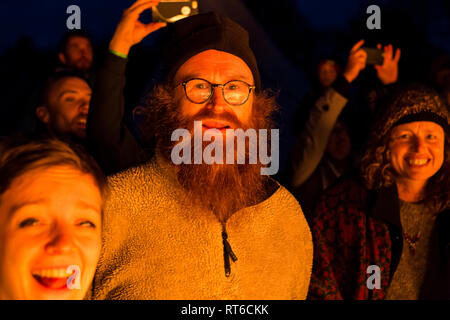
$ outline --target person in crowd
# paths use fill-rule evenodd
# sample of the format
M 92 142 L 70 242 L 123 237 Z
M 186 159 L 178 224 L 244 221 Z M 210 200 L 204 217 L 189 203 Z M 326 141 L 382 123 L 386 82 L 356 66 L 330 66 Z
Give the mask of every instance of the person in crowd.
M 351 135 L 347 118 L 343 117 L 341 113 L 329 136 L 327 144 L 322 157 L 317 167 L 308 179 L 296 188 L 292 189 L 292 193 L 301 203 L 302 209 L 308 221 L 312 222 L 315 205 L 324 190 L 335 183 L 339 178 L 353 175 L 357 171 L 355 167 L 355 155 L 352 149 Z
M 36 136 L 43 135 L 66 139 L 80 143 L 84 143 L 86 136 L 86 130 L 87 120 L 92 91 L 86 79 L 79 73 L 68 71 L 60 71 L 49 77 L 46 83 L 42 93 L 41 101 L 36 108 L 35 113 L 41 125 L 37 129 Z
M 91 40 L 88 34 L 82 30 L 75 29 L 67 32 L 63 37 L 61 41 L 58 53 L 58 60 L 61 65 L 56 71 L 65 70 L 69 70 L 78 72 L 91 81 L 93 78 L 93 71 L 94 53 Z
M 347 103 L 351 84 L 366 66 L 367 53 L 361 48 L 365 40 L 360 40 L 351 49 L 345 69 L 330 85 L 322 96 L 316 101 L 315 106 L 311 110 L 306 124 L 297 139 L 291 154 L 290 171 L 290 179 L 289 184 L 293 193 L 300 202 L 308 218 L 312 217 L 315 204 L 324 189 L 332 184 L 344 174 L 349 175 L 356 173 L 355 162 L 358 157 L 355 152 L 351 155 L 352 143 L 350 137 L 350 125 L 354 134 L 357 127 L 347 121 L 336 121 L 340 119 L 349 118 L 354 114 L 348 109 L 345 117 L 342 113 Z M 383 48 L 385 53 L 383 65 L 375 66 L 379 80 L 387 85 L 395 83 L 398 78 L 398 64 L 400 56 L 400 49 L 397 49 L 394 56 L 392 45 L 388 45 Z
M 111 195 L 105 206 L 103 230 L 104 236 L 103 248 L 92 288 L 92 299 L 306 299 L 312 265 L 312 245 L 310 231 L 299 204 L 289 192 L 268 176 L 261 175 L 261 164 L 174 164 L 170 152 L 177 143 L 170 138 L 176 128 L 186 128 L 192 134 L 195 120 L 203 121 L 202 133 L 211 128 L 215 132 L 225 133 L 225 129 L 271 128 L 271 113 L 276 109 L 275 99 L 262 90 L 256 59 L 250 47 L 247 31 L 230 19 L 216 13 L 196 15 L 176 22 L 163 67 L 164 79 L 155 89 L 146 109 L 148 122 L 145 127 L 145 134 L 156 139 L 156 154 L 150 162 L 123 171 L 110 177 Z M 109 49 L 120 54 L 126 54 L 133 43 L 143 36 L 134 30 L 144 30 L 138 19 L 140 13 L 159 2 L 138 1 L 125 11 Z
M 154 151 L 144 147 L 142 141 L 137 140 L 130 129 L 124 120 L 125 107 L 124 90 L 126 80 L 125 75 L 129 52 L 132 46 L 138 44 L 149 34 L 165 26 L 167 23 L 150 23 L 146 25 L 137 20 L 136 13 L 143 8 L 147 9 L 159 3 L 159 1 L 138 1 L 127 10 L 128 14 L 124 14 L 112 38 L 103 64 L 96 75 L 97 80 L 94 85 L 92 99 L 88 116 L 87 133 L 87 144 L 90 152 L 107 175 L 113 174 L 123 170 L 147 162 L 152 156 Z M 146 115 L 135 112 L 140 119 Z M 135 111 L 141 111 L 140 107 Z
M 436 91 L 422 85 L 415 84 L 398 89 L 383 100 L 384 107 L 374 124 L 368 146 L 362 161 L 362 179 L 348 179 L 327 190 L 318 203 L 312 228 L 314 244 L 314 265 L 309 294 L 310 299 L 413 299 L 450 299 L 450 239 L 448 231 L 450 227 L 450 165 L 449 112 Z
M 106 180 L 102 172 L 93 159 L 77 147 L 72 147 L 56 139 L 30 141 L 3 142 L 0 152 L 0 300 L 60 300 L 83 299 L 92 281 L 100 253 L 101 245 L 102 204 L 106 194 Z
M 319 82 L 322 88 L 328 88 L 333 84 L 337 77 L 341 72 L 340 67 L 336 61 L 331 59 L 325 59 L 321 61 L 320 60 L 318 67 L 317 73 Z
M 331 58 L 323 58 L 318 63 L 314 78 L 312 81 L 312 89 L 306 93 L 294 115 L 292 126 L 293 133 L 296 137 L 300 135 L 302 130 L 307 122 L 309 113 L 314 107 L 318 99 L 324 96 L 328 90 L 342 74 L 342 71 L 340 66 L 336 60 Z M 336 87 L 340 87 L 339 80 Z

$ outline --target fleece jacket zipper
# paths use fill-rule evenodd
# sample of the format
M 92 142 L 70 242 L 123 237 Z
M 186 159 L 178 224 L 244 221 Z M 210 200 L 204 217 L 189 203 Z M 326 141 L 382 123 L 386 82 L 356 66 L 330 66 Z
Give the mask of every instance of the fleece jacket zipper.
M 225 277 L 229 277 L 231 272 L 230 261 L 230 257 L 233 262 L 237 262 L 237 258 L 236 256 L 232 250 L 231 246 L 228 241 L 228 236 L 226 231 L 225 224 L 222 224 L 222 235 L 224 250 L 224 257 Z

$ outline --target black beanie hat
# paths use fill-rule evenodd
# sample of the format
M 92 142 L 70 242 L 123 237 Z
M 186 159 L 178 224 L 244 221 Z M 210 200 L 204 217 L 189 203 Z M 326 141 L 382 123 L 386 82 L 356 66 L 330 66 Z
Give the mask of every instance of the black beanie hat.
M 234 55 L 242 59 L 248 66 L 252 73 L 257 91 L 261 90 L 261 85 L 260 76 L 255 56 L 249 45 L 249 36 L 247 31 L 241 26 L 229 18 L 220 14 L 213 12 L 196 15 L 177 21 L 173 26 L 172 37 L 167 48 L 163 65 L 163 72 L 164 80 L 167 84 L 172 80 L 179 68 L 189 59 L 197 54 L 207 50 L 213 49 L 226 52 Z

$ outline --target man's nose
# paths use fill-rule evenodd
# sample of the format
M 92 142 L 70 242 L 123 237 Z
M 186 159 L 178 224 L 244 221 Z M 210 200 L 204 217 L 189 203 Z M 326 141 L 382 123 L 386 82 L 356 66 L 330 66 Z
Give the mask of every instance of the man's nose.
M 86 56 L 88 52 L 88 49 L 86 47 L 82 47 L 78 50 L 81 50 L 79 51 L 81 55 Z
M 83 99 L 80 104 L 80 113 L 85 114 L 87 114 L 89 110 L 90 100 L 90 98 L 86 98 L 88 99 Z
M 70 252 L 74 249 L 74 243 L 72 234 L 67 226 L 56 226 L 52 233 L 49 241 L 45 247 L 46 251 L 50 254 L 62 254 Z
M 223 96 L 223 92 L 221 87 L 214 87 L 213 90 L 212 96 L 209 102 L 209 104 L 213 110 L 214 109 L 218 111 L 218 112 L 222 112 L 227 105 L 227 103 L 224 98 Z

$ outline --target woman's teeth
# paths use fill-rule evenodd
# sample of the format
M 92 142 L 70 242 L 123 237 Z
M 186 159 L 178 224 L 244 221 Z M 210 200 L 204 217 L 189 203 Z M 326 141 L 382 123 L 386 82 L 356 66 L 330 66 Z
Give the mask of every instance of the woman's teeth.
M 72 275 L 74 271 L 67 272 L 67 268 L 56 268 L 52 269 L 44 269 L 31 272 L 33 276 L 37 276 L 43 278 L 66 278 Z
M 428 163 L 429 159 L 409 159 L 408 161 L 409 165 L 423 165 L 427 163 Z

